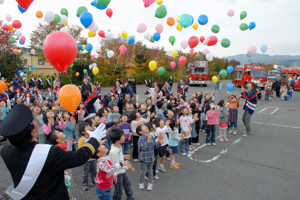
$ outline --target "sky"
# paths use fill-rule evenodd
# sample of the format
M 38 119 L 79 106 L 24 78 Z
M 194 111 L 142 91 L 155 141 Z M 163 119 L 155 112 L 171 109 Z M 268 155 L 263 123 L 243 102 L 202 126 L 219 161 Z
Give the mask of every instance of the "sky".
M 184 52 L 189 52 L 189 48 L 183 50 L 180 45 L 182 40 L 187 39 L 192 36 L 203 36 L 216 35 L 219 40 L 218 44 L 212 47 L 208 47 L 209 51 L 215 56 L 222 57 L 246 53 L 249 46 L 253 45 L 257 47 L 257 52 L 261 54 L 260 47 L 263 44 L 268 44 L 268 49 L 267 54 L 274 55 L 300 55 L 300 1 L 296 0 L 192 0 L 164 0 L 163 4 L 167 7 L 168 13 L 164 19 L 159 19 L 154 17 L 157 6 L 156 2 L 147 8 L 144 7 L 143 0 L 112 0 L 108 7 L 113 10 L 113 14 L 112 19 L 105 15 L 105 10 L 99 10 L 90 5 L 91 0 L 34 0 L 27 12 L 21 14 L 17 7 L 17 2 L 14 0 L 4 0 L 4 4 L 0 4 L 0 19 L 7 23 L 5 18 L 7 14 L 12 15 L 13 19 L 19 19 L 22 23 L 21 31 L 27 39 L 25 46 L 29 44 L 30 32 L 35 29 L 39 22 L 47 23 L 42 19 L 36 18 L 35 13 L 39 10 L 45 14 L 48 10 L 60 15 L 60 8 L 67 8 L 69 12 L 69 16 L 68 20 L 69 24 L 76 24 L 81 25 L 79 18 L 76 17 L 77 8 L 80 6 L 86 6 L 88 11 L 92 13 L 95 23 L 99 26 L 99 30 L 111 31 L 115 37 L 123 31 L 127 31 L 128 36 L 135 36 L 136 40 L 141 41 L 149 47 L 164 47 L 166 51 L 180 50 Z M 167 17 L 176 17 L 186 13 L 192 15 L 196 23 L 200 14 L 206 14 L 209 19 L 208 24 L 201 26 L 196 31 L 191 27 L 178 32 L 175 26 L 171 27 L 166 24 Z M 144 39 L 144 34 L 137 33 L 137 28 L 138 24 L 144 22 L 147 26 L 147 32 L 154 34 L 156 24 L 162 24 L 164 28 L 160 41 L 153 44 Z M 256 28 L 252 30 L 241 31 L 238 26 L 243 22 L 248 24 L 252 21 L 256 23 Z M 101 39 L 98 35 L 93 38 L 88 38 L 88 42 L 94 45 L 95 50 L 98 46 Z M 231 46 L 226 49 L 221 46 L 220 42 L 222 38 L 228 38 L 231 42 Z M 211 26 L 215 24 L 220 25 L 220 32 L 216 34 L 211 33 Z M 176 42 L 174 46 L 169 43 L 168 38 L 172 35 L 176 37 Z M 240 20 L 240 11 L 245 11 L 249 14 L 244 20 Z M 227 11 L 232 8 L 236 14 L 232 17 L 227 17 Z M 200 43 L 194 50 L 198 52 L 207 47 Z M 87 37 L 88 30 L 86 29 L 81 33 Z

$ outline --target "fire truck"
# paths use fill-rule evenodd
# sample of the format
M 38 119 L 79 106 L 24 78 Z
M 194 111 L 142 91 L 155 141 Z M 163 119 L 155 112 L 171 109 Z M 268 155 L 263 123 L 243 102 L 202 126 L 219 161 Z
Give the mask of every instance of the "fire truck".
M 209 78 L 208 71 L 209 73 L 208 62 L 206 61 L 197 61 L 189 64 L 187 69 L 186 72 L 185 80 L 186 84 L 193 85 L 200 85 L 205 87 L 208 86 L 209 82 L 208 80 Z
M 262 67 L 258 66 L 256 66 L 253 64 L 246 64 L 243 66 L 237 66 L 234 71 L 234 77 L 232 81 L 232 82 L 236 87 L 241 86 L 239 87 L 244 87 L 250 82 L 256 82 L 257 80 L 257 87 L 263 89 L 264 89 L 268 79 L 267 78 L 267 74 L 266 70 Z
M 282 85 L 286 85 L 287 82 L 289 78 L 295 79 L 294 80 L 293 85 L 294 83 L 294 89 L 296 90 L 300 90 L 300 68 L 286 68 L 281 70 L 281 79 Z

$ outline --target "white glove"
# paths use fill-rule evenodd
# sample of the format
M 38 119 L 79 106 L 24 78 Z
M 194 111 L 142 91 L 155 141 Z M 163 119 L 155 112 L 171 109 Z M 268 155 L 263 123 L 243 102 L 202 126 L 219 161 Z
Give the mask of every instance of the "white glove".
M 101 123 L 96 129 L 95 131 L 87 131 L 87 132 L 90 136 L 90 138 L 94 138 L 98 141 L 102 140 L 106 135 L 105 124 Z

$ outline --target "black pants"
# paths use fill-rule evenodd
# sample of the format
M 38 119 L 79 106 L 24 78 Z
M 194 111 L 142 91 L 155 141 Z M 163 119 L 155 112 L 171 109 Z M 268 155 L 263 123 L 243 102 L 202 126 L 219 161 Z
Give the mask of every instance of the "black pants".
M 134 159 L 138 159 L 138 143 L 139 137 L 138 136 L 134 136 L 133 134 L 133 145 L 132 158 Z
M 195 127 L 197 135 L 194 139 L 193 137 L 191 141 L 193 143 L 198 143 L 199 141 L 199 134 L 201 123 L 200 121 L 196 121 L 195 123 Z
M 123 189 L 124 187 L 125 193 L 126 195 L 128 200 L 134 199 L 133 194 L 131 187 L 131 183 L 126 173 L 121 174 L 117 175 L 117 182 L 118 183 L 114 184 L 114 188 L 115 188 L 113 196 L 113 200 L 120 200 L 122 199 L 122 195 Z
M 276 88 L 275 90 L 276 92 L 276 96 L 279 97 L 280 97 L 280 88 Z

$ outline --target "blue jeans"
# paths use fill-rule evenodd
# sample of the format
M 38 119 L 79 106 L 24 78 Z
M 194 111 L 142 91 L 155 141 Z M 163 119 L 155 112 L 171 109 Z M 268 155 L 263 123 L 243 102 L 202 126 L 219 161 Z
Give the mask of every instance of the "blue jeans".
M 99 200 L 111 200 L 112 198 L 112 188 L 104 190 L 100 189 L 97 187 L 96 188 L 96 196 L 97 196 Z
M 215 135 L 216 125 L 207 125 L 207 131 L 206 144 L 211 143 L 215 143 Z
M 121 146 L 122 146 L 122 150 L 124 155 L 128 155 L 129 147 L 129 143 L 122 143 Z
M 184 140 L 180 142 L 180 147 L 181 153 L 189 153 L 189 138 L 184 138 Z
M 219 87 L 220 83 L 218 81 L 215 86 L 215 90 L 219 90 Z
M 203 123 L 200 129 L 202 130 L 206 130 L 206 125 L 204 120 Z
M 230 128 L 235 127 L 233 128 L 237 128 L 237 122 L 230 122 Z

